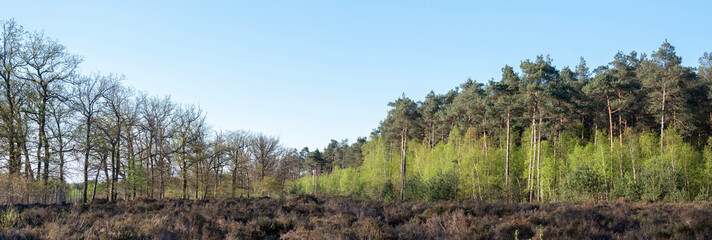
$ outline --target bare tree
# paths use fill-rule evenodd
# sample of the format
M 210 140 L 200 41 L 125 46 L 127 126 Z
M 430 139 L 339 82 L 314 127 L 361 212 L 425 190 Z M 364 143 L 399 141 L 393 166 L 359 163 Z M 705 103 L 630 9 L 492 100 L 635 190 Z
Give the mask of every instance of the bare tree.
M 182 197 L 186 199 L 188 198 L 188 169 L 194 166 L 194 162 L 189 159 L 194 152 L 192 148 L 194 142 L 199 140 L 196 132 L 203 127 L 204 123 L 205 117 L 201 109 L 193 105 L 189 105 L 189 106 L 177 109 L 175 116 L 175 139 L 177 147 L 176 152 L 179 168 L 181 172 L 182 182 Z
M 152 186 L 155 182 L 156 175 L 158 175 L 159 185 L 159 198 L 163 198 L 165 191 L 165 183 L 170 164 L 168 161 L 168 156 L 170 153 L 169 142 L 170 134 L 169 127 L 171 123 L 171 117 L 173 113 L 174 105 L 168 96 L 162 99 L 156 97 L 152 97 L 147 100 L 142 109 L 141 113 L 143 120 L 143 128 L 147 133 L 147 152 L 150 174 L 149 193 L 150 198 L 154 191 Z
M 249 168 L 249 145 L 251 141 L 251 134 L 244 131 L 232 131 L 227 134 L 228 149 L 227 147 L 227 156 L 230 160 L 230 164 L 232 177 L 231 196 L 236 197 L 236 190 L 238 187 L 237 182 L 239 178 L 240 183 L 239 188 L 246 190 L 249 188 L 249 174 L 248 176 Z
M 2 104 L 0 104 L 0 116 L 4 130 L 2 133 L 2 137 L 7 139 L 9 162 L 9 172 L 13 174 L 20 173 L 22 162 L 20 155 L 21 142 L 19 130 L 19 124 L 17 121 L 21 116 L 21 107 L 25 94 L 23 94 L 23 82 L 18 79 L 19 70 L 24 66 L 24 62 L 20 58 L 23 37 L 25 33 L 22 27 L 17 24 L 13 19 L 0 22 L 2 29 L 2 35 L 0 35 L 0 77 L 2 81 Z
M 300 175 L 301 164 L 301 160 L 298 153 L 296 149 L 292 148 L 283 148 L 280 152 L 278 160 L 277 173 L 277 178 L 282 186 L 283 189 L 288 181 L 293 181 L 298 179 Z
M 117 185 L 121 166 L 121 146 L 123 130 L 127 120 L 126 112 L 130 112 L 129 108 L 130 92 L 117 81 L 114 86 L 109 89 L 104 96 L 106 108 L 105 115 L 102 119 L 106 120 L 103 126 L 102 130 L 106 136 L 110 150 L 110 158 L 111 178 L 106 180 L 109 182 L 109 201 L 112 201 L 116 199 L 116 183 Z
M 32 96 L 35 96 L 32 102 L 34 106 L 30 109 L 38 126 L 38 139 L 37 152 L 38 166 L 43 163 L 42 181 L 47 182 L 49 173 L 50 145 L 47 135 L 47 129 L 48 115 L 50 111 L 48 104 L 54 99 L 60 97 L 59 93 L 62 82 L 73 76 L 78 65 L 83 60 L 79 57 L 67 52 L 65 47 L 54 40 L 47 38 L 41 31 L 30 34 L 27 44 L 23 45 L 22 58 L 25 64 L 25 73 L 22 77 L 31 83 Z
M 55 101 L 48 105 L 50 110 L 52 123 L 48 127 L 50 131 L 55 143 L 52 150 L 58 154 L 58 166 L 57 166 L 59 173 L 58 178 L 61 183 L 65 183 L 66 173 L 65 169 L 66 165 L 66 161 L 65 154 L 74 150 L 73 145 L 75 141 L 76 134 L 72 134 L 76 129 L 76 125 L 71 121 L 75 118 L 74 113 L 67 105 L 68 102 Z
M 250 148 L 252 156 L 254 157 L 256 170 L 258 171 L 258 175 L 260 182 L 266 176 L 274 171 L 277 165 L 277 157 L 279 145 L 279 139 L 276 137 L 267 136 L 260 134 L 253 138 Z
M 92 125 L 95 121 L 95 118 L 102 109 L 102 98 L 107 91 L 116 86 L 115 82 L 117 78 L 114 74 L 105 76 L 97 74 L 90 76 L 83 76 L 76 79 L 73 83 L 72 98 L 72 109 L 79 113 L 83 119 L 83 128 L 85 136 L 83 150 L 84 154 L 83 175 L 84 184 L 82 194 L 82 200 L 85 204 L 87 200 L 89 161 L 90 154 L 94 145 L 92 142 Z

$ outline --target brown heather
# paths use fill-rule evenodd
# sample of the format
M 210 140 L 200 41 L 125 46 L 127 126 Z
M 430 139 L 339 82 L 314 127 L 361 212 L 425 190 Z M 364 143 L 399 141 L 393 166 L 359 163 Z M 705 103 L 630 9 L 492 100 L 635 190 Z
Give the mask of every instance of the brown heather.
M 0 235 L 1 239 L 516 239 L 620 239 L 712 239 L 712 202 L 666 203 L 632 202 L 623 199 L 613 202 L 554 203 L 539 204 L 521 203 L 512 204 L 471 201 L 412 202 L 390 203 L 375 201 L 359 201 L 341 197 L 317 197 L 302 195 L 283 200 L 270 198 L 246 198 L 202 201 L 186 200 L 143 200 L 110 202 L 100 201 L 87 205 L 0 205 L 0 214 L 10 209 L 20 214 L 13 225 L 3 225 Z

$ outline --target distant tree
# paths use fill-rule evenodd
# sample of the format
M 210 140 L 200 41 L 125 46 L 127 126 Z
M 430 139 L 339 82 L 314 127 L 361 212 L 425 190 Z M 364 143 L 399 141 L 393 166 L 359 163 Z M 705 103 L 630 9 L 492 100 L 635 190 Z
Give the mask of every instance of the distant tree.
M 250 133 L 243 131 L 232 131 L 227 134 L 228 148 L 228 157 L 230 161 L 232 177 L 231 194 L 232 198 L 236 196 L 236 190 L 238 187 L 238 178 L 240 181 L 239 188 L 246 190 L 249 186 L 249 145 L 251 141 L 251 137 Z
M 401 179 L 400 200 L 404 200 L 404 194 L 406 182 L 406 165 L 407 145 L 409 130 L 415 125 L 415 121 L 420 118 L 420 114 L 417 108 L 417 104 L 404 95 L 394 102 L 390 102 L 388 105 L 393 108 L 388 113 L 389 118 L 393 119 L 393 129 L 398 129 L 401 142 L 401 174 L 400 172 Z
M 47 135 L 47 126 L 49 111 L 48 105 L 53 99 L 64 96 L 59 96 L 62 81 L 66 81 L 74 75 L 77 68 L 82 59 L 75 55 L 68 53 L 65 46 L 44 36 L 43 32 L 36 32 L 29 35 L 28 41 L 24 46 L 22 53 L 26 73 L 23 78 L 31 82 L 32 96 L 36 96 L 33 102 L 33 115 L 38 124 L 38 145 L 37 152 L 38 164 L 43 163 L 44 167 L 42 178 L 45 183 L 48 179 L 49 173 L 50 145 Z M 40 150 L 44 150 L 43 154 Z
M 258 177 L 259 181 L 263 180 L 265 176 L 272 174 L 275 169 L 277 165 L 277 156 L 279 152 L 279 138 L 267 136 L 260 134 L 254 137 L 250 146 L 251 153 L 255 160 L 255 166 L 258 173 Z
M 83 117 L 83 126 L 85 137 L 83 144 L 84 161 L 83 166 L 84 184 L 82 192 L 82 198 L 83 204 L 87 202 L 89 161 L 90 154 L 94 146 L 92 142 L 92 129 L 95 118 L 103 109 L 102 98 L 106 92 L 116 85 L 112 84 L 118 78 L 114 75 L 103 76 L 98 74 L 87 77 L 87 76 L 78 77 L 73 83 L 72 96 L 72 109 L 78 112 Z
M 306 149 L 308 154 L 305 161 L 305 165 L 311 170 L 312 176 L 314 176 L 314 183 L 313 194 L 316 194 L 318 190 L 318 177 L 325 164 L 326 160 L 324 158 L 322 154 L 318 149 L 312 152 L 308 152 L 308 149 Z
M 196 152 L 190 146 L 194 146 L 194 142 L 200 140 L 197 132 L 204 126 L 205 116 L 201 109 L 193 105 L 191 105 L 177 109 L 174 116 L 176 118 L 174 127 L 175 137 L 177 147 L 176 151 L 182 178 L 183 198 L 188 198 L 188 170 L 194 166 L 195 161 L 190 160 L 191 156 Z
M 675 54 L 675 47 L 665 41 L 658 50 L 652 54 L 652 59 L 644 61 L 641 66 L 639 74 L 643 77 L 643 85 L 648 91 L 648 97 L 650 100 L 651 112 L 660 112 L 660 153 L 662 156 L 664 149 L 664 132 L 666 120 L 667 108 L 670 109 L 670 102 L 674 108 L 678 108 L 681 100 L 682 100 L 683 86 L 684 81 L 691 77 L 692 72 L 689 68 L 681 66 L 681 58 Z
M 502 77 L 501 81 L 494 85 L 494 95 L 496 96 L 496 100 L 495 106 L 499 108 L 503 108 L 506 113 L 506 140 L 505 147 L 506 151 L 505 160 L 505 184 L 509 186 L 510 180 L 510 149 L 511 143 L 510 139 L 512 112 L 513 109 L 517 109 L 517 95 L 519 91 L 520 81 L 518 75 L 514 72 L 512 67 L 506 65 L 502 70 Z
M 531 131 L 529 163 L 528 190 L 529 188 L 530 201 L 536 197 L 540 201 L 543 194 L 542 184 L 540 175 L 541 169 L 541 134 L 543 130 L 543 120 L 545 112 L 545 102 L 551 99 L 547 92 L 547 85 L 559 78 L 559 74 L 555 67 L 551 64 L 552 60 L 548 57 L 544 58 L 540 54 L 535 61 L 525 60 L 520 65 L 523 74 L 520 89 L 520 97 L 526 107 L 530 108 L 531 117 Z M 537 114 L 539 118 L 538 125 L 536 120 Z M 533 183 L 536 177 L 536 184 Z M 533 174 L 536 169 L 536 175 Z
M 14 19 L 0 21 L 2 28 L 2 35 L 0 35 L 0 77 L 2 81 L 2 101 L 0 105 L 0 118 L 2 119 L 3 131 L 1 136 L 5 139 L 8 147 L 6 155 L 9 156 L 9 174 L 16 174 L 20 172 L 22 166 L 21 153 L 21 148 L 22 136 L 20 136 L 20 122 L 17 121 L 22 117 L 21 111 L 26 98 L 24 82 L 20 78 L 20 69 L 24 67 L 25 63 L 21 58 L 22 50 L 22 44 L 25 33 L 24 29 L 16 23 Z

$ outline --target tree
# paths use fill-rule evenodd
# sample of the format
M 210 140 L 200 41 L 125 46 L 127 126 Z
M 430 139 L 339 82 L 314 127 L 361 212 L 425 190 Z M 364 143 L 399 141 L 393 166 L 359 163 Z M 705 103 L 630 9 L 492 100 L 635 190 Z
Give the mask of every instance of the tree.
M 690 77 L 692 71 L 688 68 L 681 66 L 681 58 L 675 54 L 675 47 L 665 41 L 658 50 L 652 54 L 652 59 L 643 61 L 640 69 L 640 73 L 643 77 L 643 85 L 648 91 L 648 98 L 651 104 L 651 112 L 660 112 L 660 155 L 663 155 L 664 145 L 664 132 L 666 120 L 667 107 L 672 104 L 673 107 L 680 107 L 682 88 L 683 81 Z
M 170 166 L 169 162 L 167 162 L 168 158 L 172 151 L 169 145 L 169 139 L 173 136 L 170 127 L 175 106 L 169 97 L 161 98 L 153 97 L 146 100 L 141 112 L 143 120 L 142 128 L 146 131 L 146 150 L 148 159 L 147 163 L 149 167 L 148 190 L 149 196 L 153 197 L 155 178 L 158 175 L 159 198 L 163 198 L 165 191 L 165 179 Z
M 306 153 L 305 166 L 311 170 L 312 176 L 314 176 L 314 183 L 313 194 L 316 194 L 318 190 L 318 177 L 325 164 L 325 160 L 322 154 L 318 149 L 310 153 L 307 147 L 302 151 Z
M 424 135 L 428 140 L 430 147 L 433 148 L 437 141 L 436 136 L 436 128 L 439 122 L 438 120 L 437 113 L 441 110 L 443 106 L 444 96 L 435 94 L 434 91 L 430 91 L 430 93 L 425 97 L 425 101 L 419 103 L 419 112 L 421 112 L 424 122 L 426 126 L 424 129 L 426 131 Z
M 404 194 L 406 182 L 406 163 L 407 145 L 409 130 L 411 130 L 417 119 L 421 117 L 418 111 L 417 104 L 404 95 L 394 102 L 391 102 L 387 105 L 393 108 L 388 113 L 388 118 L 393 119 L 393 128 L 398 129 L 401 142 L 401 169 L 400 173 L 401 179 L 400 200 L 404 200 Z
M 19 131 L 20 127 L 18 120 L 21 116 L 21 111 L 23 103 L 26 97 L 24 93 L 24 83 L 19 78 L 21 68 L 24 67 L 25 62 L 21 60 L 22 43 L 25 32 L 13 19 L 0 22 L 2 29 L 2 33 L 0 41 L 0 77 L 2 81 L 2 103 L 0 106 L 0 116 L 2 119 L 3 128 L 2 137 L 7 138 L 9 162 L 9 174 L 16 174 L 20 172 L 22 163 L 20 155 L 21 141 L 22 138 Z
M 251 137 L 250 133 L 243 131 L 232 131 L 227 134 L 228 147 L 227 152 L 228 157 L 230 160 L 232 177 L 231 194 L 234 198 L 236 195 L 235 191 L 238 187 L 237 182 L 239 178 L 240 182 L 239 188 L 246 190 L 249 186 L 249 145 L 251 141 Z
M 625 132 L 624 127 L 627 126 L 627 118 L 631 113 L 631 109 L 635 109 L 635 105 L 642 105 L 640 104 L 636 104 L 639 97 L 640 83 L 635 72 L 640 63 L 636 52 L 631 52 L 630 55 L 626 55 L 619 51 L 614 57 L 614 61 L 608 64 L 611 66 L 610 73 L 614 78 L 614 80 L 611 85 L 613 92 L 617 99 L 617 101 L 613 104 L 616 110 L 618 118 L 619 152 L 618 150 L 620 176 L 623 177 L 624 172 L 623 167 L 622 153 L 623 149 L 623 133 Z M 609 131 L 611 140 L 613 136 L 613 130 Z M 611 141 L 611 148 L 613 148 L 613 144 Z
M 75 140 L 76 142 L 76 134 L 72 133 L 77 130 L 77 126 L 72 121 L 76 116 L 75 112 L 70 108 L 71 102 L 68 100 L 63 102 L 57 100 L 49 104 L 52 122 L 49 126 L 52 137 L 55 141 L 54 151 L 58 154 L 59 158 L 58 168 L 59 170 L 59 181 L 64 184 L 66 176 L 65 170 L 66 160 L 65 153 L 73 151 Z
M 609 130 L 610 146 L 610 150 L 612 153 L 613 143 L 613 122 L 612 117 L 614 112 L 612 111 L 611 102 L 615 95 L 614 86 L 615 78 L 610 72 L 608 68 L 604 66 L 600 66 L 594 71 L 596 75 L 591 82 L 591 84 L 587 85 L 584 89 L 590 97 L 591 96 L 597 100 L 599 106 L 604 106 L 608 114 Z
M 262 134 L 259 134 L 254 137 L 252 142 L 250 146 L 251 153 L 255 160 L 255 167 L 257 168 L 259 180 L 262 181 L 264 177 L 273 173 L 277 164 L 277 156 L 279 148 L 279 139 L 276 137 L 267 136 Z
M 510 144 L 511 146 L 510 135 L 511 128 L 510 124 L 512 117 L 512 110 L 517 108 L 516 104 L 518 99 L 516 97 L 519 92 L 520 80 L 518 75 L 514 73 L 513 68 L 509 66 L 505 66 L 502 70 L 502 80 L 493 86 L 494 90 L 493 94 L 495 95 L 495 106 L 499 108 L 504 108 L 506 113 L 506 141 L 505 145 L 506 150 L 505 165 L 505 184 L 509 187 L 510 179 Z
M 44 170 L 42 176 L 44 182 L 48 181 L 50 152 L 49 140 L 47 137 L 47 125 L 49 110 L 48 104 L 54 99 L 62 96 L 57 95 L 62 82 L 67 80 L 74 75 L 78 64 L 83 60 L 79 57 L 67 52 L 66 47 L 53 40 L 46 38 L 42 32 L 37 32 L 30 35 L 28 41 L 24 46 L 22 53 L 22 58 L 26 66 L 24 79 L 28 80 L 32 84 L 31 88 L 33 92 L 32 96 L 36 96 L 34 103 L 35 107 L 33 113 L 38 124 L 38 164 L 43 161 L 44 165 Z M 42 149 L 44 149 L 44 155 L 40 154 Z
M 106 141 L 109 145 L 111 177 L 107 179 L 109 187 L 109 193 L 108 200 L 113 202 L 116 198 L 116 185 L 118 182 L 121 166 L 121 146 L 124 126 L 126 123 L 126 118 L 125 114 L 128 110 L 130 97 L 128 96 L 129 92 L 119 83 L 124 77 L 120 77 L 117 81 L 113 82 L 114 85 L 109 88 L 104 95 L 104 102 L 106 109 L 101 119 L 105 120 L 100 122 L 99 127 L 105 135 Z
M 712 54 L 705 52 L 702 57 L 698 60 L 700 65 L 698 69 L 698 76 L 701 84 L 706 86 L 706 91 L 703 91 L 703 93 L 706 93 L 706 102 L 709 103 L 709 99 L 712 99 L 712 90 L 711 92 L 712 84 Z M 709 135 L 712 136 L 712 111 L 708 106 L 705 116 L 707 124 L 709 127 Z
M 536 196 L 538 200 L 541 200 L 543 188 L 540 175 L 541 157 L 541 136 L 545 102 L 550 99 L 546 92 L 548 84 L 559 78 L 559 74 L 555 67 L 551 65 L 552 60 L 548 57 L 546 59 L 540 54 L 534 62 L 527 60 L 521 63 L 520 67 L 523 74 L 522 79 L 522 85 L 520 88 L 524 105 L 531 108 L 531 131 L 529 163 L 528 190 L 529 188 L 530 202 Z M 539 123 L 536 122 L 537 113 L 539 117 Z M 536 178 L 536 187 L 534 184 L 533 178 Z M 536 176 L 533 174 L 536 169 Z
M 83 144 L 84 159 L 83 168 L 84 184 L 82 192 L 82 198 L 83 204 L 87 202 L 88 177 L 89 165 L 89 157 L 94 145 L 92 142 L 92 125 L 95 121 L 95 118 L 103 109 L 101 100 L 105 93 L 115 86 L 114 82 L 118 78 L 114 75 L 103 76 L 98 74 L 94 74 L 91 76 L 83 76 L 76 79 L 73 83 L 73 96 L 71 97 L 72 105 L 72 109 L 79 113 L 83 118 L 83 125 L 85 136 Z
M 177 109 L 174 116 L 176 125 L 174 130 L 177 143 L 176 149 L 177 159 L 179 163 L 179 168 L 181 172 L 182 180 L 182 184 L 183 198 L 188 199 L 188 169 L 194 166 L 193 165 L 189 158 L 194 151 L 190 148 L 195 141 L 199 140 L 196 132 L 201 128 L 205 121 L 205 117 L 202 112 L 202 110 L 193 105 L 189 105 L 189 106 Z
M 292 148 L 283 148 L 278 156 L 277 177 L 281 186 L 281 189 L 283 189 L 287 182 L 297 180 L 299 177 L 301 167 L 300 166 L 300 160 L 299 155 L 296 149 Z

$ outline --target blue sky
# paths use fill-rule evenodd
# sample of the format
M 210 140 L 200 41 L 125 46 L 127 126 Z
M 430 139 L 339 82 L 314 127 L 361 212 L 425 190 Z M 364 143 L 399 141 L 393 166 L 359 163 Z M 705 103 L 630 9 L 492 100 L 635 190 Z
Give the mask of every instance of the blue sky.
M 705 52 L 712 51 L 709 11 L 711 2 L 634 1 L 501 1 L 486 3 L 471 1 L 127 1 L 10 1 L 3 4 L 0 13 L 2 19 L 14 18 L 28 30 L 42 30 L 68 47 L 69 51 L 84 56 L 81 72 L 114 72 L 126 75 L 125 84 L 155 95 L 171 95 L 176 102 L 200 105 L 208 114 L 208 121 L 216 130 L 241 129 L 279 136 L 285 146 L 299 148 L 306 146 L 323 148 L 330 139 L 355 139 L 369 134 L 386 115 L 388 102 L 396 99 L 403 94 L 420 101 L 431 90 L 441 94 L 470 78 L 480 82 L 499 78 L 504 64 L 517 68 L 522 60 L 535 58 L 539 54 L 549 54 L 558 68 L 576 65 L 582 55 L 592 67 L 608 63 L 617 51 L 652 53 L 666 39 L 675 46 L 685 65 L 698 66 L 697 59 Z

